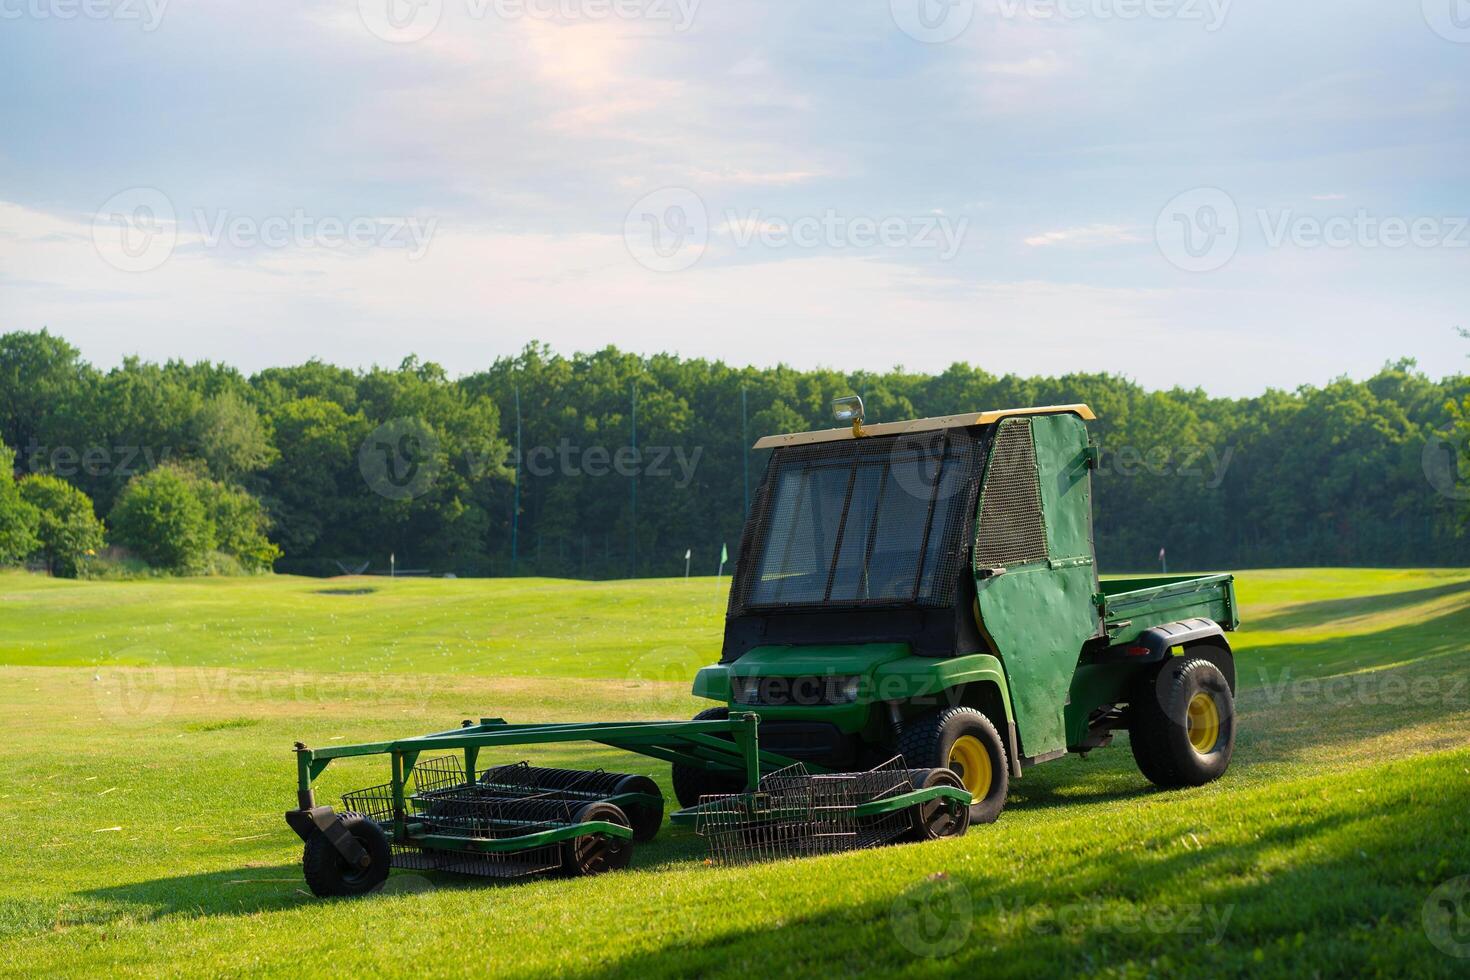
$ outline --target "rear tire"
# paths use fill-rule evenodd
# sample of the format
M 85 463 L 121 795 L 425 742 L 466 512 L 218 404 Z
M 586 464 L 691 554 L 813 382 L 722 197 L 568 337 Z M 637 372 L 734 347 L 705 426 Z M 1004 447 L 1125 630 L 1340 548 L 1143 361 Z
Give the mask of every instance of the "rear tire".
M 1232 757 L 1235 735 L 1234 704 L 1228 680 L 1216 665 L 1202 658 L 1185 656 L 1167 660 L 1157 669 L 1139 678 L 1130 698 L 1130 746 L 1142 775 L 1161 788 L 1178 788 L 1204 785 L 1224 774 Z
M 302 861 L 305 879 L 313 894 L 319 897 L 349 897 L 367 894 L 381 887 L 388 876 L 391 862 L 391 848 L 386 836 L 377 823 L 358 813 L 344 812 L 339 815 L 347 830 L 368 853 L 371 863 L 365 868 L 352 867 L 320 829 L 312 831 L 305 842 Z
M 632 859 L 633 841 L 603 834 L 588 834 L 567 840 L 562 843 L 562 873 L 569 877 L 588 876 L 626 868 Z M 574 816 L 574 821 L 579 824 L 594 821 L 604 821 L 632 828 L 629 819 L 619 807 L 606 801 L 585 804 Z
M 970 825 L 970 808 L 960 805 L 952 805 L 947 800 L 935 800 L 915 806 L 912 810 L 912 828 L 903 839 L 913 841 L 929 841 L 962 836 Z M 914 790 L 925 789 L 935 786 L 948 786 L 964 788 L 961 778 L 950 769 L 931 769 L 923 771 L 923 776 L 912 781 Z
M 746 789 L 744 777 L 733 772 L 703 769 L 674 763 L 671 771 L 674 793 L 681 807 L 687 808 L 697 805 L 704 795 L 727 795 L 741 793 Z M 693 721 L 724 720 L 730 715 L 728 707 L 718 706 L 702 710 L 693 717 Z
M 980 711 L 967 707 L 952 707 L 926 715 L 907 724 L 895 746 L 909 768 L 953 770 L 974 798 L 969 813 L 969 824 L 995 823 L 1003 809 L 1008 789 L 1009 769 L 1005 747 L 993 723 Z

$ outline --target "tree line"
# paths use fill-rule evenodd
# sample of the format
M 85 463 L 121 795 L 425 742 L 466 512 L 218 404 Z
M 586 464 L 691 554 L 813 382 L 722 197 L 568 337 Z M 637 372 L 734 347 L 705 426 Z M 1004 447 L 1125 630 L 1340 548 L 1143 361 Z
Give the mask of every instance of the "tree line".
M 62 338 L 41 330 L 0 336 L 0 454 L 0 537 L 0 561 L 30 560 L 63 575 L 130 562 L 167 571 L 260 570 L 315 574 L 396 568 L 463 575 L 546 575 L 595 578 L 682 574 L 688 551 L 696 574 L 714 573 L 724 544 L 734 559 L 744 512 L 767 459 L 748 446 L 762 434 L 829 427 L 831 399 L 854 391 L 863 396 L 871 422 L 992 408 L 1086 401 L 1097 412 L 1096 543 L 1104 570 L 1156 570 L 1162 548 L 1171 567 L 1192 569 L 1302 565 L 1453 565 L 1470 560 L 1470 377 L 1428 378 L 1406 359 L 1370 377 L 1241 398 L 1212 397 L 1200 389 L 1151 390 L 1103 372 L 1043 377 L 1000 376 L 961 362 L 938 374 L 740 367 L 664 354 L 644 357 L 611 348 L 566 356 L 538 343 L 462 378 L 412 356 L 393 369 L 352 370 L 315 361 L 246 375 L 224 364 L 126 360 L 109 370 L 95 368 Z

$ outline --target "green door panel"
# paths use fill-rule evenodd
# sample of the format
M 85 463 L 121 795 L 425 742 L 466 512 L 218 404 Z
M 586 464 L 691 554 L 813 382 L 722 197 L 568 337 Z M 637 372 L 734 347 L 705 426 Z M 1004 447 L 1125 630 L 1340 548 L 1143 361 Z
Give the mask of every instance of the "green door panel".
M 1088 438 L 1083 420 L 1069 415 L 1004 420 L 1000 426 L 1027 426 L 1034 449 L 1037 490 L 1045 525 L 1045 554 L 1028 554 L 1025 561 L 992 577 L 977 579 L 977 605 L 983 630 L 1004 663 L 1023 755 L 1034 757 L 1065 749 L 1067 743 L 1064 710 L 1083 643 L 1101 630 L 1101 619 L 1093 597 L 1097 590 L 1091 535 L 1090 471 L 1087 462 Z M 1010 485 L 1004 498 L 987 473 L 981 501 L 982 519 L 988 506 L 1016 506 L 1015 486 Z M 1003 461 L 998 473 L 1015 473 L 1014 464 Z M 997 468 L 993 458 L 986 470 Z

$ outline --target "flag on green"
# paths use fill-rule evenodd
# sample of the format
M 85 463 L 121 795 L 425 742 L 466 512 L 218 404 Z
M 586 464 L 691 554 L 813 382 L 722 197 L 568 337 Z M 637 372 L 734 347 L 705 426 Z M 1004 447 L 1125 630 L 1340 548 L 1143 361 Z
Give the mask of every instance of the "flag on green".
M 728 550 L 726 544 L 722 543 L 722 547 L 720 560 L 722 564 L 728 562 Z

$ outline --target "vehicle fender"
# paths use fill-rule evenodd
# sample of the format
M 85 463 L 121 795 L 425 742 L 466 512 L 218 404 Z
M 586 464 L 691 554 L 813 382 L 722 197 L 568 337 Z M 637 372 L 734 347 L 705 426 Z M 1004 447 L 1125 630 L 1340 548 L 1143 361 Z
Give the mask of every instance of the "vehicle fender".
M 1014 722 L 1009 685 L 1002 661 L 990 654 L 973 654 L 943 659 L 920 657 L 908 657 L 881 665 L 875 671 L 875 700 L 890 701 L 909 701 L 929 697 L 937 698 L 949 689 L 977 682 L 992 682 L 999 689 L 1007 724 Z
M 1128 644 L 1108 648 L 1099 660 L 1107 662 L 1125 662 L 1137 664 L 1161 662 L 1176 647 L 1184 647 L 1189 654 L 1212 662 L 1224 674 L 1233 694 L 1236 686 L 1236 674 L 1232 651 L 1222 626 L 1213 620 L 1201 617 L 1170 623 L 1157 625 L 1144 630 Z

